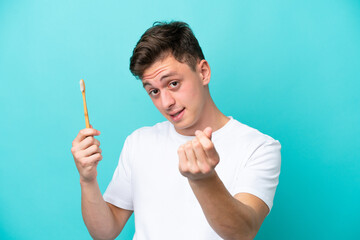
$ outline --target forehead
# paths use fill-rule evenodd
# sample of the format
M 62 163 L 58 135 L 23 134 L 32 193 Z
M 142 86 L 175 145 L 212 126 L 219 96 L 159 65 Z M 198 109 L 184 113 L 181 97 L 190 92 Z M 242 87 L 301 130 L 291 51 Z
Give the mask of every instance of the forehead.
M 188 67 L 188 65 L 184 63 L 182 63 L 176 60 L 173 56 L 173 55 L 170 54 L 163 58 L 162 58 L 155 62 L 149 67 L 145 70 L 143 75 L 142 78 L 143 83 L 144 81 L 153 80 L 157 78 L 162 77 L 162 75 L 167 75 L 171 72 L 173 76 L 176 73 L 180 73 L 185 70 L 184 68 Z

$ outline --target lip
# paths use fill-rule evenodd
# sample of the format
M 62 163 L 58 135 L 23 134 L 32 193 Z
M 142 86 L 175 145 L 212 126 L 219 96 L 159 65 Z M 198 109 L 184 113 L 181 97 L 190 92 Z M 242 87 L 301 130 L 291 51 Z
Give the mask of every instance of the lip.
M 179 121 L 183 117 L 185 108 L 183 108 L 183 109 L 179 111 L 174 113 L 175 114 L 169 114 L 172 120 L 175 122 Z

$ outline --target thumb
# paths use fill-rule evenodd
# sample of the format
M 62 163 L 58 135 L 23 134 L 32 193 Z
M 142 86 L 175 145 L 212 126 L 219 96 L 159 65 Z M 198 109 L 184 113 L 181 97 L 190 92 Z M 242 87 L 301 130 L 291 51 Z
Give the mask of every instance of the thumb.
M 205 128 L 203 132 L 204 132 L 207 137 L 211 140 L 212 134 L 212 128 L 210 127 L 206 127 L 208 128 Z
M 93 128 L 91 124 L 90 123 L 90 128 Z

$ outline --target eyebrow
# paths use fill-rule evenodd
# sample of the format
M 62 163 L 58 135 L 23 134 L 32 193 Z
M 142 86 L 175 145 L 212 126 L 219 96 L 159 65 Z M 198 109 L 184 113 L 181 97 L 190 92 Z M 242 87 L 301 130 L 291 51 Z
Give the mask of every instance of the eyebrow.
M 170 72 L 166 74 L 161 77 L 160 80 L 161 81 L 168 77 L 170 77 L 178 74 L 175 72 Z M 149 82 L 145 81 L 144 80 L 143 85 L 144 88 L 148 85 L 152 86 L 151 85 Z

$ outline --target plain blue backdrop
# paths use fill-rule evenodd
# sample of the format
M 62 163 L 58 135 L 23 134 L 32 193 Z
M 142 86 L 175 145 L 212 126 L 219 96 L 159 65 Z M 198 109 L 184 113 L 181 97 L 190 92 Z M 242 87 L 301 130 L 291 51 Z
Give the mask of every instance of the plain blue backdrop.
M 189 23 L 198 39 L 212 70 L 211 93 L 219 108 L 226 114 L 279 140 L 282 145 L 282 170 L 273 208 L 255 239 L 289 240 L 318 239 L 360 239 L 359 217 L 360 177 L 360 125 L 360 2 L 356 0 L 250 1 L 92 1 L 0 0 L 0 235 L 0 239 L 90 239 L 81 215 L 79 178 L 70 150 L 72 140 L 85 125 L 79 79 L 85 78 L 90 122 L 103 133 L 98 138 L 101 142 L 104 157 L 98 168 L 98 180 L 102 193 L 110 181 L 126 136 L 139 127 L 152 125 L 164 119 L 156 109 L 138 81 L 129 72 L 129 61 L 133 48 L 143 32 L 157 20 L 181 20 Z M 135 231 L 132 217 L 119 239 L 130 239 Z

